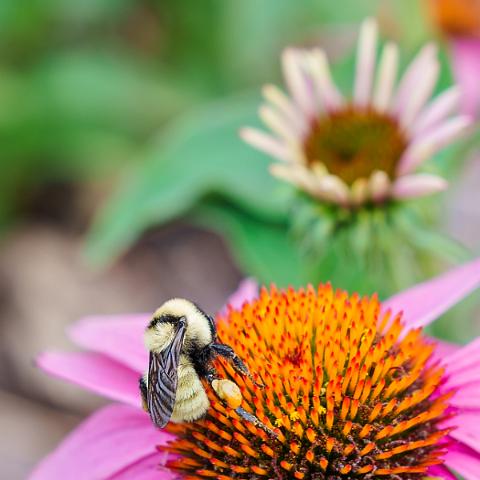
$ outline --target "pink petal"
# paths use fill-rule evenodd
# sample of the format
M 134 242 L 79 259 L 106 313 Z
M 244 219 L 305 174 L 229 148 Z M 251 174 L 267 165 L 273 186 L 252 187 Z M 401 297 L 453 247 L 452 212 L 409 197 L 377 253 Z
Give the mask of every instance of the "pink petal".
M 480 69 L 480 38 L 464 38 L 458 37 L 452 40 L 453 68 L 456 79 L 462 91 L 462 111 L 467 114 L 474 116 L 480 114 L 480 89 L 479 85 Z
M 450 446 L 446 455 L 445 460 L 446 465 L 462 476 L 467 480 L 479 480 L 480 464 L 480 455 L 472 449 L 462 444 L 456 444 Z
M 42 369 L 52 375 L 71 382 L 84 388 L 114 400 L 138 407 L 141 405 L 138 383 L 139 379 L 139 373 L 101 354 L 90 352 L 63 353 L 47 352 L 37 357 L 37 365 Z
M 131 465 L 130 465 L 123 470 L 109 477 L 109 480 L 157 480 L 178 479 L 178 477 L 165 467 L 161 466 L 166 462 L 167 455 L 157 451 L 149 456 L 143 458 Z
M 91 416 L 76 429 L 48 456 L 41 462 L 30 476 L 30 480 L 41 480 L 64 479 L 86 480 L 114 478 L 116 479 L 129 478 L 148 480 L 157 478 L 168 479 L 176 478 L 172 473 L 166 472 L 160 474 L 155 465 L 165 464 L 166 458 L 165 453 L 157 451 L 156 446 L 165 444 L 172 436 L 154 428 L 150 422 L 148 415 L 141 411 L 128 406 L 112 405 L 98 411 Z M 123 474 L 130 471 L 138 473 L 138 475 L 127 477 Z
M 403 310 L 404 314 L 403 318 L 405 323 L 412 328 L 426 326 L 474 290 L 480 285 L 480 258 L 455 268 L 433 279 L 417 285 L 394 296 L 383 303 L 384 309 L 391 309 L 394 313 Z
M 453 418 L 451 423 L 457 426 L 450 434 L 450 436 L 472 448 L 476 451 L 480 453 L 480 411 L 477 413 L 461 413 L 457 416 Z
M 69 330 L 69 335 L 76 344 L 88 350 L 92 350 L 106 355 L 138 372 L 143 372 L 148 362 L 148 354 L 143 344 L 143 334 L 151 316 L 150 314 L 136 314 L 138 315 L 96 316 L 86 317 L 73 325 Z
M 472 125 L 472 119 L 468 116 L 464 115 L 460 115 L 448 119 L 438 124 L 433 128 L 414 138 L 413 142 L 407 148 L 402 155 L 397 166 L 397 175 L 405 175 L 410 173 L 434 154 L 449 144 L 455 141 L 467 132 L 468 128 Z
M 460 96 L 460 91 L 458 86 L 454 86 L 443 92 L 436 97 L 424 110 L 416 121 L 412 131 L 413 137 L 418 137 L 444 120 L 457 109 Z
M 429 477 L 438 478 L 436 477 L 446 480 L 457 480 L 457 477 L 452 474 L 447 468 L 442 465 L 438 465 L 429 468 L 428 473 Z
M 393 183 L 392 190 L 392 194 L 394 198 L 401 199 L 415 198 L 439 192 L 447 188 L 448 184 L 444 179 L 435 175 L 421 173 L 417 174 L 413 174 L 400 177 Z
M 435 351 L 435 353 L 434 351 L 435 356 L 442 359 L 449 356 L 457 351 L 462 348 L 462 347 L 463 346 L 452 343 L 435 339 L 434 340 L 436 344 Z
M 447 358 L 448 366 L 447 372 L 451 376 L 452 380 L 458 379 L 458 374 L 467 374 L 471 373 L 472 380 L 476 379 L 480 379 L 480 338 L 477 338 L 465 346 L 459 349 L 454 353 L 453 353 Z
M 362 107 L 366 106 L 370 100 L 372 84 L 374 74 L 376 53 L 377 37 L 377 25 L 374 19 L 368 18 L 362 24 L 358 42 L 356 73 L 354 92 L 354 103 Z
M 397 113 L 401 114 L 406 104 L 406 101 L 410 96 L 415 87 L 422 82 L 422 76 L 424 71 L 428 70 L 432 63 L 435 63 L 437 56 L 437 47 L 433 44 L 426 44 L 421 50 L 410 64 L 400 80 L 400 82 L 395 96 L 394 105 L 394 109 Z
M 222 314 L 226 313 L 228 307 L 236 310 L 240 310 L 245 302 L 249 302 L 257 298 L 259 289 L 258 284 L 253 278 L 247 278 L 242 280 L 237 289 L 228 299 L 226 304 L 222 310 Z
M 245 127 L 240 130 L 239 134 L 243 141 L 244 141 L 253 147 L 278 159 L 284 161 L 288 161 L 290 155 L 288 147 L 275 137 L 271 135 L 256 129 L 248 127 Z

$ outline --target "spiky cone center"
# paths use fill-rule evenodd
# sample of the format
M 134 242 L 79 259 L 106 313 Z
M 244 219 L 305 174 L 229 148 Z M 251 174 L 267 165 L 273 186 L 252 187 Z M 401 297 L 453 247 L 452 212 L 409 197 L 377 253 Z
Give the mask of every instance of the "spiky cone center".
M 350 106 L 314 120 L 311 124 L 309 132 L 304 141 L 304 152 L 307 163 L 310 167 L 320 163 L 326 167 L 329 173 L 337 176 L 350 186 L 359 178 L 367 179 L 376 171 L 384 171 L 390 179 L 394 179 L 398 163 L 407 146 L 408 142 L 397 121 L 386 113 L 380 113 L 371 108 L 356 108 Z
M 475 36 L 480 37 L 480 0 L 427 0 L 430 11 L 434 21 L 444 33 L 455 36 Z
M 442 463 L 447 431 L 438 425 L 444 418 L 450 395 L 437 392 L 445 372 L 430 358 L 434 347 L 425 339 L 419 329 L 406 331 L 399 316 L 393 317 L 388 313 L 381 315 L 379 300 L 335 291 L 327 285 L 316 289 L 278 291 L 273 286 L 270 291 L 264 289 L 257 300 L 245 305 L 241 311 L 232 311 L 218 322 L 219 338 L 234 348 L 255 375 L 256 383 L 236 373 L 228 363 L 219 360 L 216 364 L 221 375 L 237 383 L 243 395 L 243 408 L 254 414 L 268 427 L 276 432 L 276 437 L 243 420 L 209 391 L 211 406 L 205 419 L 191 424 L 170 425 L 169 430 L 178 436 L 166 449 L 180 456 L 167 465 L 187 478 L 244 479 L 419 479 L 424 477 L 429 466 Z

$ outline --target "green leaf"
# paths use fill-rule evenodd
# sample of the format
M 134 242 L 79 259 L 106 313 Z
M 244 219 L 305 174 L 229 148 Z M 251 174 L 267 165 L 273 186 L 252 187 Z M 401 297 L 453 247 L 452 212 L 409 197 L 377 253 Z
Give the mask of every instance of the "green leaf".
M 117 193 L 105 207 L 92 229 L 87 248 L 87 253 L 93 261 L 104 262 L 123 252 L 147 227 L 164 223 L 186 213 L 208 194 L 216 194 L 261 217 L 278 220 L 286 218 L 287 196 L 280 183 L 268 173 L 268 157 L 243 143 L 238 136 L 238 129 L 242 126 L 256 123 L 255 107 L 258 103 L 258 98 L 242 97 L 233 99 L 226 99 L 183 116 L 173 123 L 148 152 L 145 159 L 136 170 L 132 171 Z
M 204 202 L 193 211 L 192 221 L 212 229 L 228 240 L 232 253 L 242 270 L 267 285 L 273 282 L 280 287 L 285 287 L 289 285 L 298 286 L 303 285 L 307 282 L 302 261 L 287 233 L 287 223 L 274 223 L 259 219 L 237 208 L 213 202 Z

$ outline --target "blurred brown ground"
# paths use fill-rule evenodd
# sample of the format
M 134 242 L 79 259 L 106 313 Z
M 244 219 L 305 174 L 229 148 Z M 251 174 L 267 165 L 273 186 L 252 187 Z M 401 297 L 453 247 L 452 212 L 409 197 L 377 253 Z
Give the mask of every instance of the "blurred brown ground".
M 0 429 L 0 478 L 11 480 L 23 479 L 41 457 L 53 449 L 60 439 L 86 415 L 105 401 L 76 387 L 48 377 L 34 366 L 34 358 L 38 353 L 48 349 L 67 350 L 75 348 L 66 337 L 64 331 L 69 324 L 88 314 L 108 314 L 152 311 L 165 300 L 173 296 L 184 296 L 195 300 L 208 311 L 215 312 L 236 287 L 241 276 L 233 264 L 222 240 L 213 234 L 178 223 L 146 235 L 131 252 L 106 271 L 95 271 L 82 259 L 82 242 L 88 216 L 82 209 L 69 209 L 69 216 L 59 215 L 58 204 L 68 207 L 70 199 L 63 192 L 52 207 L 48 207 L 49 198 L 34 199 L 42 202 L 42 212 L 33 207 L 31 220 L 13 230 L 2 242 L 0 256 Z

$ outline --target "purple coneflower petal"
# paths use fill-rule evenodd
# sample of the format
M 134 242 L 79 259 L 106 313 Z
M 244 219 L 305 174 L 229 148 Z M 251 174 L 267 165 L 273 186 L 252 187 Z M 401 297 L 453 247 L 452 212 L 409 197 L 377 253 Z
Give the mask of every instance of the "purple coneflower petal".
M 448 342 L 441 340 L 435 339 L 436 344 L 434 353 L 437 358 L 444 358 L 458 351 L 463 346 L 454 343 Z
M 433 478 L 440 478 L 444 480 L 457 480 L 457 477 L 450 472 L 445 466 L 441 465 L 437 465 L 437 466 L 430 467 L 429 471 L 428 472 L 429 476 Z
M 246 142 L 256 148 L 282 161 L 288 161 L 290 157 L 290 153 L 288 147 L 274 137 L 259 130 L 248 127 L 245 127 L 240 130 L 240 137 Z
M 462 115 L 450 119 L 442 123 L 435 128 L 416 138 L 403 155 L 399 162 L 397 169 L 397 175 L 403 175 L 410 173 L 431 156 L 439 150 L 461 136 L 472 123 L 471 118 L 466 116 Z
M 465 264 L 455 268 L 431 280 L 424 282 L 395 295 L 383 303 L 384 309 L 389 309 L 395 312 L 403 310 L 403 321 L 412 328 L 423 327 L 429 324 L 474 290 L 480 286 L 480 259 L 476 259 Z
M 229 298 L 225 306 L 222 310 L 223 313 L 229 308 L 236 310 L 240 310 L 245 302 L 249 302 L 257 298 L 259 291 L 259 287 L 257 282 L 252 278 L 247 278 L 241 281 L 237 289 Z
M 423 112 L 419 116 L 412 131 L 414 137 L 418 137 L 423 134 L 431 128 L 436 126 L 440 122 L 453 113 L 458 106 L 460 95 L 460 91 L 458 86 L 454 86 L 437 96 Z
M 108 398 L 138 407 L 141 405 L 138 387 L 139 372 L 128 367 L 101 354 L 90 352 L 58 353 L 53 352 L 41 354 L 37 359 L 37 364 L 41 369 L 54 376 L 68 381 Z M 141 342 L 137 339 L 132 341 Z
M 151 314 L 140 314 L 136 315 L 123 315 L 95 316 L 87 317 L 73 324 L 68 331 L 70 338 L 79 346 L 92 351 L 104 354 L 136 371 L 143 370 L 148 362 L 148 355 L 141 341 L 132 342 L 132 339 L 139 339 L 143 338 L 143 333 L 150 319 Z
M 480 454 L 474 450 L 465 445 L 456 443 L 449 446 L 445 458 L 447 465 L 453 469 L 467 480 L 479 480 L 480 464 Z
M 362 107 L 366 106 L 370 100 L 375 65 L 377 36 L 377 24 L 371 17 L 363 22 L 359 37 L 356 71 L 356 77 L 354 91 L 354 103 Z
M 455 428 L 450 434 L 450 436 L 479 452 L 480 452 L 480 434 L 479 413 L 478 411 L 474 413 L 459 413 L 454 419 L 452 423 Z
M 391 43 L 387 43 L 383 49 L 378 71 L 373 102 L 374 107 L 380 112 L 384 112 L 389 109 L 397 75 L 398 65 L 398 48 L 396 44 Z
M 142 411 L 127 406 L 111 405 L 100 410 L 93 414 L 67 437 L 56 450 L 46 457 L 30 476 L 30 480 L 72 479 L 79 480 L 135 478 L 145 480 L 151 480 L 161 478 L 166 480 L 176 478 L 173 474 L 167 471 L 161 473 L 159 478 L 159 464 L 164 464 L 166 460 L 165 453 L 161 453 L 156 450 L 156 445 L 164 444 L 173 437 L 169 434 L 159 431 L 153 427 L 147 415 Z M 140 476 L 125 476 L 125 473 L 132 472 L 132 469 L 141 472 Z
M 411 174 L 400 177 L 394 181 L 391 192 L 393 197 L 397 199 L 406 199 L 419 197 L 439 192 L 444 190 L 447 188 L 448 184 L 446 180 L 438 176 L 424 173 L 417 174 Z
M 469 115 L 476 116 L 480 113 L 480 89 L 479 85 L 480 67 L 480 38 L 469 37 L 463 38 L 460 37 L 452 39 L 453 66 L 455 77 L 461 88 L 462 96 L 461 102 L 463 112 Z

